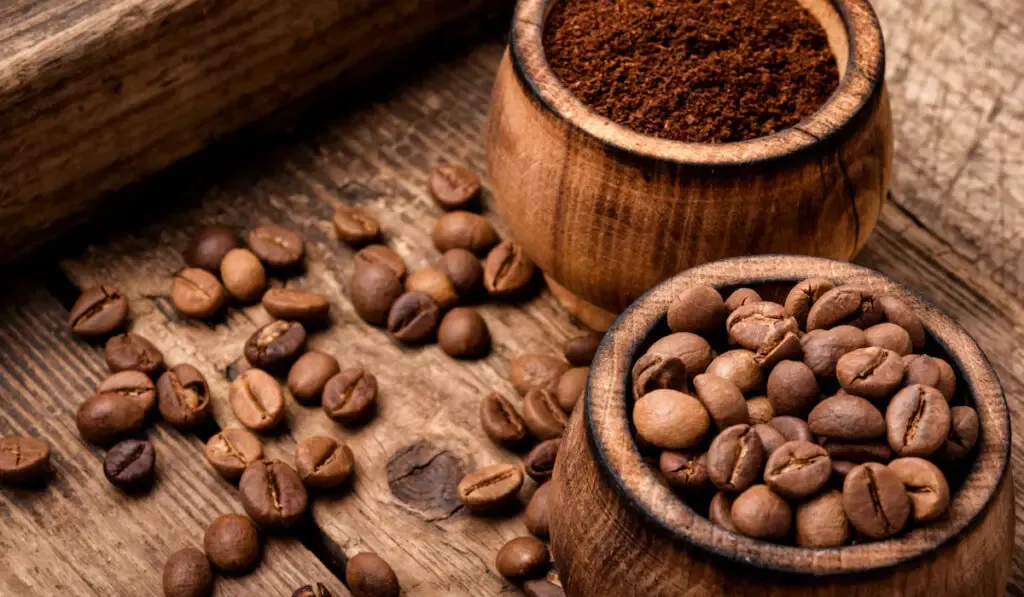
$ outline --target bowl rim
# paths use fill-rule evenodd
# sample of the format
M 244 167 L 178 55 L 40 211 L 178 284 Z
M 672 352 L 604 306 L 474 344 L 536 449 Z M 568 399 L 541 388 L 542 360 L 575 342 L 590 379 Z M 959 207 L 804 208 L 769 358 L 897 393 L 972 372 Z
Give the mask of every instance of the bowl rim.
M 738 564 L 776 572 L 822 576 L 876 572 L 925 558 L 975 524 L 993 499 L 1008 469 L 1011 434 L 1008 406 L 1001 385 L 989 361 L 965 329 L 916 292 L 878 272 L 862 266 L 822 258 L 788 255 L 764 255 L 720 260 L 686 270 L 652 288 L 629 307 L 608 330 L 596 356 L 584 398 L 583 424 L 600 471 L 610 480 L 615 491 L 650 522 L 677 541 Z M 770 283 L 792 283 L 817 275 L 837 282 L 865 285 L 900 298 L 918 313 L 930 338 L 947 352 L 978 413 L 980 434 L 975 461 L 949 505 L 949 515 L 891 539 L 833 548 L 809 548 L 780 545 L 756 540 L 723 529 L 691 509 L 657 478 L 651 468 L 644 462 L 634 439 L 628 411 L 631 367 L 652 331 L 664 321 L 669 303 L 685 286 L 698 283 L 732 287 Z
M 527 95 L 549 112 L 574 126 L 606 146 L 636 157 L 666 161 L 681 165 L 725 167 L 767 163 L 820 149 L 821 145 L 840 142 L 853 127 L 847 125 L 866 119 L 882 96 L 885 68 L 883 32 L 869 0 L 825 0 L 838 15 L 844 25 L 847 38 L 847 67 L 835 91 L 814 113 L 792 126 L 770 135 L 743 141 L 723 143 L 694 143 L 662 139 L 640 133 L 597 114 L 568 89 L 550 67 L 543 48 L 543 30 L 549 8 L 560 0 L 519 0 L 514 13 L 509 42 L 513 70 Z

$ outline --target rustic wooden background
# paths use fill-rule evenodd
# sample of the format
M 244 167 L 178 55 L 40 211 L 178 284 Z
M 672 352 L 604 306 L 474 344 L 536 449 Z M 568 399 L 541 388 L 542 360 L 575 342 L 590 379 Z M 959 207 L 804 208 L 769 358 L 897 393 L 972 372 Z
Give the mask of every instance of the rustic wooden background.
M 363 364 L 379 375 L 382 410 L 372 424 L 353 434 L 334 425 L 319 410 L 290 405 L 286 430 L 266 439 L 270 454 L 290 459 L 296 440 L 317 432 L 343 437 L 354 449 L 358 473 L 352 491 L 315 501 L 311 518 L 297 538 L 269 539 L 263 564 L 253 575 L 219 580 L 217 595 L 283 595 L 307 581 L 322 580 L 340 595 L 348 595 L 338 578 L 346 556 L 372 549 L 392 563 L 408 596 L 518 594 L 493 571 L 493 553 L 508 539 L 526 532 L 519 520 L 471 517 L 460 508 L 453 489 L 463 471 L 516 456 L 491 446 L 478 426 L 477 402 L 489 390 L 515 395 L 503 375 L 509 358 L 526 351 L 553 352 L 576 329 L 546 291 L 526 304 L 481 307 L 496 342 L 491 356 L 479 362 L 456 363 L 434 347 L 404 350 L 356 318 L 345 296 L 352 254 L 335 240 L 328 220 L 336 201 L 363 205 L 381 218 L 389 241 L 415 270 L 438 260 L 428 234 L 439 212 L 425 192 L 426 173 L 437 162 L 455 160 L 484 168 L 481 140 L 491 81 L 503 47 L 498 41 L 487 41 L 414 64 L 359 104 L 319 102 L 295 129 L 277 135 L 253 134 L 204 154 L 122 197 L 113 209 L 131 205 L 132 220 L 83 234 L 5 275 L 0 301 L 0 433 L 38 434 L 54 448 L 56 476 L 43 490 L 0 490 L 0 594 L 158 595 L 163 559 L 185 544 L 200 545 L 203 529 L 218 513 L 240 510 L 233 487 L 212 474 L 201 457 L 204 436 L 183 435 L 160 423 L 150 433 L 159 454 L 159 482 L 150 494 L 133 498 L 122 496 L 102 479 L 101 453 L 78 440 L 72 413 L 106 373 L 100 351 L 66 333 L 66 310 L 79 288 L 102 282 L 118 284 L 132 299 L 133 329 L 157 343 L 171 363 L 190 361 L 204 371 L 216 396 L 215 419 L 220 427 L 234 424 L 225 390 L 245 338 L 269 317 L 259 306 L 232 310 L 213 326 L 177 317 L 167 299 L 171 274 L 182 266 L 180 251 L 197 225 L 217 223 L 243 228 L 272 220 L 302 231 L 308 242 L 308 270 L 286 283 L 320 291 L 332 299 L 334 325 L 312 339 L 313 346 L 333 353 L 344 363 Z M 989 355 L 1003 383 L 1019 429 L 1024 373 L 1024 4 L 1014 0 L 877 0 L 888 48 L 888 77 L 896 126 L 896 162 L 892 196 L 859 261 L 912 286 L 963 323 Z M 1020 524 L 1009 595 L 1024 596 L 1024 526 Z M 1019 520 L 1024 511 L 1023 443 L 1014 445 Z M 489 209 L 486 215 L 502 230 L 500 219 Z

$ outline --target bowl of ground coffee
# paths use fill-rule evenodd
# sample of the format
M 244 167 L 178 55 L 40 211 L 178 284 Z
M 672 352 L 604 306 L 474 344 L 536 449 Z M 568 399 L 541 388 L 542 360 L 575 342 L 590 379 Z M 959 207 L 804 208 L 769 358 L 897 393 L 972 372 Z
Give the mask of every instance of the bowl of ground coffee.
M 1002 595 L 1009 574 L 1014 536 L 1014 499 L 1009 465 L 1010 427 L 1006 400 L 993 370 L 976 344 L 959 325 L 909 289 L 872 270 L 842 262 L 803 256 L 754 256 L 717 261 L 687 270 L 656 286 L 625 311 L 609 329 L 594 360 L 582 408 L 576 409 L 563 437 L 550 496 L 550 533 L 553 557 L 568 595 L 824 596 L 829 595 Z
M 498 208 L 517 242 L 555 284 L 568 308 L 591 326 L 601 327 L 651 286 L 688 267 L 721 258 L 760 253 L 795 253 L 847 260 L 857 252 L 873 228 L 888 192 L 892 154 L 892 125 L 884 82 L 884 53 L 881 29 L 867 0 L 519 0 L 507 51 L 496 77 L 486 134 L 487 159 Z

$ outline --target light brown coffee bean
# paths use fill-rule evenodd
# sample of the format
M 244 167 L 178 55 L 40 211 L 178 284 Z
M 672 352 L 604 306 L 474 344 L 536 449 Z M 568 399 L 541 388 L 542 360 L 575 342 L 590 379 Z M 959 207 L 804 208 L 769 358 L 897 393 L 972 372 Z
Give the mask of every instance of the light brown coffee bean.
M 665 449 L 685 449 L 695 446 L 703 439 L 710 426 L 710 418 L 702 403 L 693 396 L 673 390 L 656 390 L 643 396 L 634 403 L 632 418 L 639 437 L 647 443 Z
M 901 390 L 893 398 L 886 411 L 887 435 L 890 447 L 900 456 L 928 456 L 940 448 L 948 437 L 951 421 L 950 409 L 944 397 L 934 388 L 921 385 L 912 385 Z
M 488 254 L 484 262 L 484 285 L 487 291 L 491 296 L 501 298 L 516 296 L 521 293 L 530 286 L 535 276 L 537 269 L 532 260 L 522 252 L 521 248 L 510 241 L 504 241 L 493 248 Z
M 271 288 L 264 293 L 261 300 L 263 306 L 272 317 L 282 320 L 315 323 L 321 322 L 328 317 L 330 306 L 327 300 L 323 295 L 310 291 L 292 288 Z
M 308 494 L 300 478 L 294 469 L 282 462 L 274 460 L 261 460 L 252 464 L 245 469 L 239 482 L 240 500 L 248 516 L 263 528 L 282 529 L 292 526 L 305 512 L 308 502 Z
M 633 395 L 635 400 L 646 394 L 659 389 L 687 392 L 689 388 L 687 370 L 682 360 L 674 356 L 648 353 L 641 357 L 633 367 L 632 374 Z
M 176 310 L 186 316 L 204 319 L 212 317 L 220 311 L 226 300 L 226 291 L 217 278 L 207 270 L 196 268 L 185 268 L 177 273 L 172 280 L 170 295 L 171 300 Z
M 797 417 L 787 416 L 776 416 L 768 423 L 783 435 L 787 441 L 803 440 L 808 441 L 813 441 L 814 437 L 806 421 Z
M 460 501 L 470 509 L 479 511 L 496 509 L 515 500 L 524 480 L 523 472 L 518 466 L 513 464 L 502 463 L 485 467 L 466 475 L 458 485 L 457 491 Z
M 104 350 L 106 363 L 112 372 L 135 370 L 154 377 L 162 372 L 165 366 L 164 358 L 160 350 L 155 347 L 150 341 L 134 333 L 124 333 L 112 337 L 106 342 Z
M 760 478 L 765 462 L 764 448 L 756 431 L 750 425 L 740 424 L 725 429 L 713 439 L 707 453 L 707 463 L 709 476 L 714 485 L 720 489 L 733 492 L 740 492 L 746 490 Z
M 86 289 L 79 297 L 70 310 L 68 321 L 69 328 L 75 335 L 85 338 L 94 338 L 108 335 L 123 326 L 128 314 L 128 300 L 115 286 L 103 285 Z
M 671 303 L 668 310 L 667 319 L 669 327 L 673 332 L 687 332 L 698 333 L 715 332 L 720 329 L 725 320 L 726 314 L 726 308 L 721 295 L 715 288 L 707 285 L 694 285 L 683 290 Z
M 816 277 L 803 280 L 795 285 L 787 295 L 784 304 L 786 311 L 796 319 L 800 328 L 805 328 L 808 315 L 813 304 L 823 295 L 834 288 L 834 283 L 824 278 Z
M 898 325 L 907 331 L 910 336 L 914 353 L 924 350 L 926 340 L 926 334 L 922 323 L 918 314 L 902 301 L 891 295 L 884 295 L 877 300 L 882 311 L 885 321 Z
M 542 539 L 547 539 L 549 536 L 549 498 L 552 485 L 550 482 L 544 482 L 535 492 L 528 504 L 524 513 L 523 520 L 524 525 L 531 534 Z
M 898 354 L 888 349 L 872 346 L 849 352 L 840 358 L 836 366 L 836 373 L 841 386 L 850 393 L 872 400 L 884 400 L 893 395 L 902 382 L 904 374 L 904 365 Z
M 214 520 L 207 529 L 204 536 L 204 550 L 208 559 L 219 571 L 229 573 L 238 573 L 252 569 L 260 558 L 260 542 L 258 532 L 255 525 L 248 517 L 235 514 L 224 514 Z
M 596 332 L 589 332 L 568 339 L 563 345 L 563 354 L 572 366 L 579 367 L 590 367 L 592 362 L 600 344 L 603 338 L 603 334 Z
M 832 471 L 831 460 L 826 450 L 817 444 L 806 441 L 794 441 L 786 443 L 774 451 L 768 459 L 764 474 L 765 483 L 777 494 L 790 499 L 804 499 L 816 493 L 827 483 Z
M 211 467 L 223 478 L 230 481 L 237 481 L 249 465 L 263 458 L 263 450 L 259 438 L 247 430 L 239 428 L 228 428 L 212 436 L 205 446 L 204 454 Z
M 479 177 L 469 168 L 460 164 L 443 164 L 433 168 L 428 178 L 428 187 L 432 196 L 440 207 L 445 210 L 463 209 L 473 204 L 479 197 L 481 186 Z
M 659 469 L 671 487 L 684 490 L 698 490 L 712 488 L 707 463 L 707 454 L 703 452 L 681 452 L 666 450 L 661 453 L 659 460 Z
M 777 449 L 787 442 L 786 438 L 775 428 L 767 424 L 754 424 L 753 428 L 761 440 L 766 456 L 770 456 Z
M 157 382 L 158 408 L 165 421 L 178 429 L 194 429 L 206 421 L 212 409 L 211 395 L 205 378 L 199 370 L 189 364 L 179 364 L 162 374 Z
M 855 442 L 827 439 L 821 444 L 833 460 L 842 460 L 856 463 L 873 462 L 886 463 L 892 458 L 892 452 L 887 443 L 878 441 L 872 442 Z
M 882 413 L 870 402 L 857 396 L 838 394 L 824 400 L 814 407 L 808 416 L 807 423 L 812 433 L 832 439 L 853 440 L 871 440 L 885 435 L 886 423 Z
M 956 375 L 949 363 L 942 359 L 925 355 L 908 355 L 902 359 L 907 369 L 903 381 L 905 386 L 920 384 L 935 388 L 946 398 L 947 402 L 952 401 L 956 393 Z
M 951 424 L 949 433 L 946 440 L 938 453 L 940 457 L 950 461 L 954 461 L 962 459 L 973 449 L 977 442 L 979 434 L 979 423 L 977 413 L 973 408 L 966 406 L 958 406 L 950 409 Z
M 911 353 L 913 349 L 912 341 L 908 332 L 904 329 L 896 324 L 885 322 L 870 327 L 865 330 L 865 337 L 869 345 L 887 349 L 894 352 L 901 357 Z
M 795 516 L 796 544 L 802 547 L 837 547 L 847 543 L 850 535 L 849 524 L 843 505 L 843 499 L 842 492 L 838 490 L 829 490 L 797 506 Z
M 543 576 L 550 567 L 550 555 L 545 544 L 533 537 L 518 537 L 508 542 L 498 551 L 495 564 L 498 571 L 501 575 L 510 580 L 517 581 L 529 578 L 535 578 Z
M 711 500 L 710 504 L 708 517 L 711 522 L 732 532 L 738 532 L 732 520 L 731 510 L 736 495 L 722 491 L 718 491 Z
M 365 210 L 357 207 L 339 206 L 336 210 L 332 220 L 338 239 L 351 247 L 358 248 L 375 242 L 380 238 L 381 230 L 379 220 Z
M 220 266 L 220 272 L 222 283 L 229 294 L 236 299 L 243 302 L 253 302 L 261 297 L 267 285 L 266 273 L 262 263 L 254 253 L 246 249 L 236 248 L 228 252 L 224 257 Z
M 189 547 L 180 550 L 171 555 L 164 565 L 162 580 L 163 589 L 165 597 L 207 597 L 213 593 L 214 577 L 209 560 L 203 552 L 197 549 Z
M 229 385 L 229 402 L 236 417 L 245 427 L 258 431 L 263 431 L 274 427 L 282 421 L 285 413 L 283 393 L 277 381 L 272 376 L 259 369 L 253 368 L 246 371 Z
M 297 359 L 290 369 L 287 379 L 287 385 L 294 398 L 300 403 L 306 405 L 320 404 L 325 385 L 330 378 L 340 372 L 340 367 L 338 362 L 334 357 L 319 351 L 309 351 Z
M 759 351 L 768 344 L 773 347 L 788 333 L 796 334 L 799 330 L 797 320 L 787 313 L 783 306 L 772 302 L 762 301 L 747 304 L 732 312 L 726 321 L 726 328 L 730 342 L 753 351 Z
M 297 445 L 295 455 L 295 464 L 297 473 L 304 484 L 311 489 L 332 489 L 340 486 L 351 478 L 354 467 L 354 456 L 352 450 L 343 442 L 323 436 L 312 436 L 303 440 Z
M 529 390 L 524 398 L 523 409 L 523 419 L 533 435 L 542 440 L 552 439 L 561 436 L 569 419 L 564 411 L 560 408 L 552 392 L 541 389 Z
M 787 502 L 765 485 L 754 485 L 735 498 L 731 510 L 732 521 L 737 531 L 742 534 L 757 539 L 781 539 L 788 534 L 792 525 L 793 515 L 792 510 Z
M 366 246 L 359 250 L 353 258 L 354 266 L 356 269 L 369 265 L 381 265 L 391 269 L 400 280 L 406 276 L 407 270 L 406 264 L 400 255 L 388 246 L 379 244 L 372 244 Z
M 766 387 L 767 391 L 767 396 L 773 407 L 776 415 L 781 416 L 794 416 L 803 417 L 808 414 L 820 397 L 820 389 L 814 372 L 804 362 L 787 360 L 779 363 L 774 367 L 768 376 Z
M 270 371 L 286 371 L 296 359 L 304 351 L 306 340 L 306 330 L 300 322 L 276 320 L 256 330 L 248 339 L 244 348 L 244 356 L 252 366 Z
M 820 378 L 834 377 L 836 365 L 841 357 L 847 353 L 866 346 L 866 338 L 863 331 L 852 326 L 838 326 L 829 330 L 815 330 L 804 335 L 801 340 L 803 352 L 803 362 Z
M 894 535 L 903 529 L 911 512 L 910 500 L 898 475 L 884 465 L 877 463 L 865 463 L 856 467 L 846 475 L 843 487 L 843 500 L 844 510 L 851 524 L 862 534 L 873 539 L 882 539 Z
M 582 396 L 586 386 L 590 368 L 588 367 L 575 367 L 568 370 L 560 377 L 557 385 L 555 391 L 556 400 L 561 408 L 567 413 L 571 413 Z
M 700 374 L 693 379 L 693 383 L 696 394 L 710 416 L 717 429 L 721 430 L 734 425 L 749 423 L 749 414 L 746 402 L 742 393 L 736 385 L 727 379 L 708 374 Z
M 250 250 L 268 267 L 276 269 L 286 269 L 296 267 L 303 259 L 305 246 L 301 236 L 294 231 L 276 224 L 267 224 L 256 227 L 248 232 L 248 242 Z
M 481 402 L 480 409 L 481 426 L 490 439 L 497 444 L 513 448 L 521 446 L 526 439 L 528 431 L 525 423 L 519 414 L 508 400 L 496 393 L 491 393 Z
M 440 320 L 441 309 L 431 296 L 423 292 L 414 291 L 405 293 L 397 298 L 388 314 L 387 329 L 390 336 L 400 343 L 411 345 L 421 344 L 433 340 Z
M 349 559 L 346 566 L 346 584 L 354 597 L 399 597 L 401 590 L 397 577 L 389 564 L 379 556 L 371 552 L 363 552 Z
M 96 393 L 112 393 L 121 395 L 138 403 L 148 415 L 156 405 L 156 388 L 151 378 L 141 371 L 125 370 L 114 374 L 106 378 L 97 388 Z
M 716 355 L 714 351 L 704 338 L 695 334 L 684 332 L 670 334 L 660 339 L 650 346 L 646 354 L 650 355 L 655 354 L 678 358 L 684 364 L 687 378 L 691 379 L 697 375 L 705 372 Z
M 447 276 L 460 299 L 465 300 L 470 299 L 478 295 L 483 287 L 483 267 L 480 261 L 473 253 L 461 248 L 456 248 L 446 251 L 443 256 L 440 268 Z
M 774 407 L 769 399 L 765 396 L 759 396 L 746 401 L 749 418 L 749 423 L 753 425 L 762 424 L 767 424 L 775 415 Z
M 554 390 L 562 374 L 570 368 L 568 364 L 553 356 L 537 354 L 524 354 L 513 359 L 508 365 L 508 377 L 514 388 L 522 395 L 533 389 L 539 389 Z
M 442 310 L 450 309 L 459 302 L 459 297 L 453 284 L 444 271 L 436 268 L 427 268 L 410 273 L 405 280 L 405 288 L 407 292 L 422 292 L 430 295 Z
M 449 356 L 468 359 L 485 357 L 491 349 L 491 337 L 486 322 L 475 309 L 467 307 L 456 307 L 444 315 L 438 327 L 437 338 L 439 347 Z
M 769 370 L 782 360 L 800 360 L 802 356 L 802 345 L 798 333 L 786 331 L 780 331 L 768 337 L 765 342 L 755 354 L 755 360 L 765 371 Z
M 761 296 L 754 290 L 750 288 L 739 288 L 730 294 L 724 303 L 727 313 L 731 313 L 740 307 L 752 302 L 762 301 Z
M 0 483 L 11 484 L 30 484 L 35 483 L 43 479 L 49 470 L 50 450 L 46 443 L 33 437 L 21 436 L 0 437 Z
M 910 499 L 913 519 L 919 522 L 926 522 L 936 519 L 946 511 L 950 501 L 950 490 L 947 479 L 941 470 L 933 463 L 925 459 L 914 457 L 907 457 L 894 460 L 887 465 L 902 481 Z
M 706 373 L 727 379 L 735 384 L 745 395 L 754 392 L 763 387 L 763 370 L 757 362 L 754 353 L 748 350 L 739 349 L 726 352 L 715 358 L 707 367 Z
M 193 237 L 189 245 L 183 253 L 184 262 L 191 267 L 201 268 L 214 273 L 218 273 L 222 259 L 229 251 L 241 245 L 239 238 L 232 228 L 224 226 L 207 226 L 199 229 Z
M 349 298 L 355 311 L 366 322 L 376 326 L 382 326 L 386 324 L 389 311 L 397 298 L 403 294 L 405 288 L 393 269 L 384 265 L 369 264 L 355 268 L 349 287 Z
M 882 318 L 881 308 L 872 292 L 868 289 L 850 285 L 845 285 L 831 289 L 821 296 L 812 306 L 808 314 L 807 323 L 807 330 L 827 329 L 842 325 L 848 325 L 863 329 L 870 327 L 881 322 Z
M 444 215 L 438 219 L 432 233 L 432 239 L 436 248 L 443 253 L 456 248 L 464 249 L 478 255 L 485 254 L 498 243 L 500 239 L 494 229 L 488 221 L 480 215 L 465 211 L 454 211 Z
M 140 432 L 144 425 L 146 413 L 138 403 L 126 397 L 111 393 L 104 393 L 94 395 L 81 404 L 76 415 L 76 425 L 83 440 L 100 446 L 110 445 Z
M 343 370 L 328 380 L 324 388 L 322 399 L 322 407 L 326 414 L 334 420 L 345 425 L 356 425 L 362 423 L 375 412 L 378 389 L 376 378 L 370 373 L 361 367 L 352 367 Z
M 556 438 L 539 442 L 524 458 L 524 466 L 527 474 L 538 483 L 543 483 L 551 478 L 555 464 L 556 459 L 561 443 L 561 438 Z

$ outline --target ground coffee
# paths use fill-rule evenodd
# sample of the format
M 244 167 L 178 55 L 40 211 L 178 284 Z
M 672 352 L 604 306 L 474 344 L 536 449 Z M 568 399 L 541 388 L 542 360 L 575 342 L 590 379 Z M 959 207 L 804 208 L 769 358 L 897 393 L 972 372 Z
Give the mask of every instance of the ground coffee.
M 642 133 L 662 138 L 691 142 L 717 143 L 740 141 L 775 133 L 809 116 L 823 104 L 838 84 L 838 69 L 821 25 L 794 0 L 562 0 L 555 5 L 547 22 L 544 38 L 545 54 L 554 71 L 575 95 L 599 114 Z

